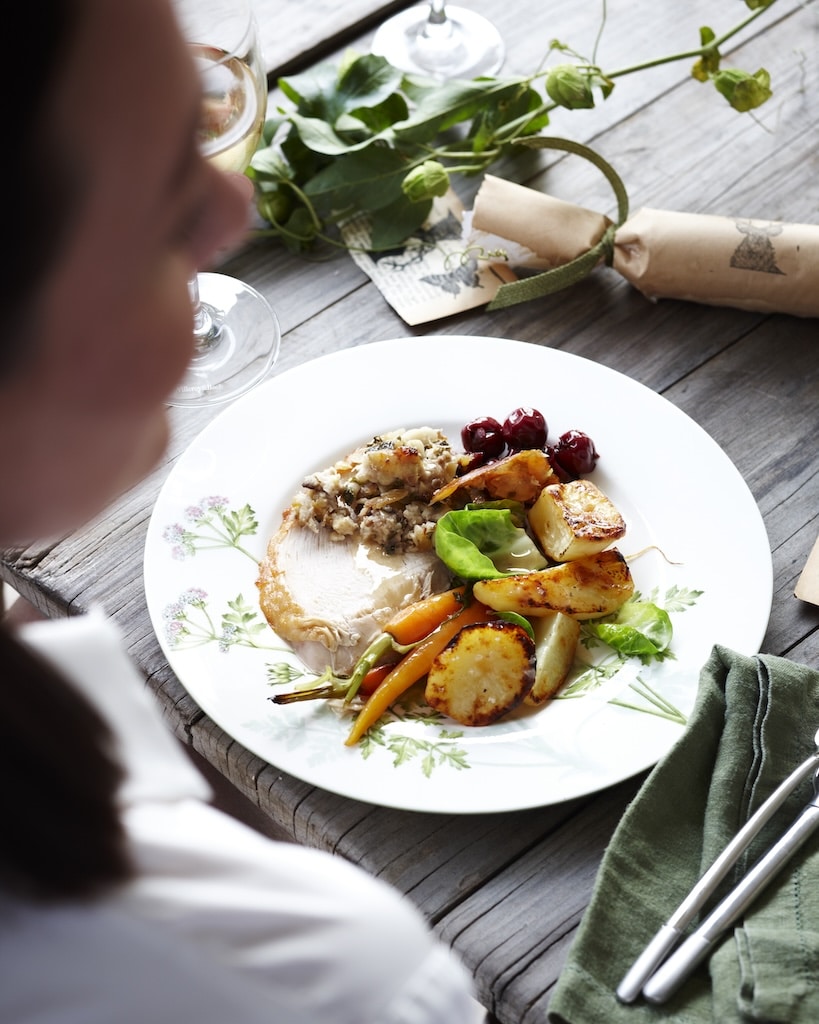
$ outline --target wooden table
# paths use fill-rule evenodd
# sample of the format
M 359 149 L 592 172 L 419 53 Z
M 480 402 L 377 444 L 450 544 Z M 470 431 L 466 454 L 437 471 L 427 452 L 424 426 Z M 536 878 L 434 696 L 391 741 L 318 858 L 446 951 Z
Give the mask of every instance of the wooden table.
M 157 471 L 79 534 L 4 554 L 0 575 L 50 616 L 73 614 L 99 603 L 117 620 L 173 731 L 226 776 L 293 840 L 343 855 L 406 892 L 474 970 L 481 1000 L 505 1024 L 544 1021 L 550 994 L 589 897 L 602 852 L 640 777 L 587 798 L 534 810 L 488 815 L 451 816 L 396 811 L 335 796 L 288 776 L 242 748 L 203 714 L 171 672 L 150 626 L 142 584 L 143 544 L 152 506 L 171 465 L 216 411 L 173 410 L 173 445 Z M 326 352 L 387 338 L 434 333 L 499 336 L 558 348 L 599 361 L 653 388 L 690 415 L 716 439 L 744 475 L 764 516 L 773 555 L 776 591 L 762 650 L 813 664 L 819 663 L 819 609 L 793 597 L 794 584 L 819 531 L 819 329 L 816 321 L 671 301 L 649 302 L 605 267 L 571 290 L 495 313 L 480 309 L 418 329 L 407 328 L 346 253 L 324 263 L 296 259 L 270 243 L 249 245 L 228 267 L 264 292 L 278 311 L 284 334 L 278 373 Z M 819 221 L 819 65 L 819 3 L 783 0 L 746 35 L 728 61 L 752 71 L 764 64 L 772 74 L 776 97 L 754 117 L 737 115 L 713 92 L 690 78 L 688 61 L 620 80 L 611 99 L 598 110 L 567 112 L 553 119 L 550 132 L 590 143 L 615 166 L 628 187 L 633 210 L 640 206 L 810 223 Z M 366 0 L 340 5 L 323 0 L 258 0 L 270 72 L 292 71 L 354 42 L 364 52 L 370 29 L 391 5 Z M 646 5 L 610 0 L 608 25 L 599 48 L 599 62 L 608 69 L 696 45 L 699 27 L 717 17 L 740 20 L 742 4 L 714 6 L 706 0 Z M 525 0 L 505 5 L 472 0 L 467 5 L 494 18 L 508 45 L 509 72 L 533 70 L 553 37 L 590 51 L 597 29 L 597 5 Z M 573 202 L 610 212 L 611 198 L 600 175 L 575 158 L 553 153 L 498 171 Z M 708 516 L 708 494 L 698 509 Z M 735 22 L 712 24 L 720 32 Z

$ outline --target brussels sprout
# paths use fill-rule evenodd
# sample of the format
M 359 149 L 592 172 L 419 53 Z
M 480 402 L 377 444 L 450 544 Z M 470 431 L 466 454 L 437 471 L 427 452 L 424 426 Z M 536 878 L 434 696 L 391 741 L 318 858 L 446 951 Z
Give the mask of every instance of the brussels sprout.
M 512 512 L 509 508 L 486 506 L 448 512 L 437 522 L 434 539 L 436 553 L 454 574 L 465 581 L 500 577 L 543 568 L 548 563 L 532 539 L 524 529 L 515 525 Z

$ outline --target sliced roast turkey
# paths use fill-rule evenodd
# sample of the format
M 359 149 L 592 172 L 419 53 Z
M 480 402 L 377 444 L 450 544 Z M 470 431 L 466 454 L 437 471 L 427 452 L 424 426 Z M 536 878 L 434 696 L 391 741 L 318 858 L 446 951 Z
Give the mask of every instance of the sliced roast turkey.
M 414 551 L 390 555 L 355 538 L 339 539 L 325 530 L 314 530 L 299 524 L 291 508 L 284 512 L 281 528 L 271 539 L 259 573 L 260 606 L 274 632 L 291 647 L 308 668 L 319 674 L 329 667 L 334 673 L 346 675 L 395 610 L 449 586 L 448 572 L 432 551 Z

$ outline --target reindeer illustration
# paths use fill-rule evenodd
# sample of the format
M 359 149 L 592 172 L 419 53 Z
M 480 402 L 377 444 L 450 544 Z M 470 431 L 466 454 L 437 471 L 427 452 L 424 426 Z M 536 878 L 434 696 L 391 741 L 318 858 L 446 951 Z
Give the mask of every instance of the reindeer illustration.
M 736 220 L 735 225 L 738 231 L 745 236 L 735 250 L 730 260 L 730 267 L 772 274 L 785 274 L 776 264 L 776 251 L 771 239 L 782 232 L 782 225 L 774 223 L 755 225 L 751 220 Z

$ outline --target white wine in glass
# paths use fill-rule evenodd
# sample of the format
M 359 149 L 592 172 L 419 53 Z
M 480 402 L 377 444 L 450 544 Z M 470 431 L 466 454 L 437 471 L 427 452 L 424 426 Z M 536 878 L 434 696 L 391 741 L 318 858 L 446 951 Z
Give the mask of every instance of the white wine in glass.
M 246 0 L 174 0 L 179 22 L 190 45 L 202 84 L 203 106 L 198 139 L 203 155 L 221 171 L 243 173 L 257 147 L 266 114 L 267 86 L 253 13 Z M 247 284 L 223 274 L 199 273 L 190 283 L 195 351 L 186 376 L 169 401 L 172 405 L 189 406 L 213 405 L 230 401 L 249 390 L 267 374 L 277 358 L 280 342 L 280 328 L 275 314 L 263 296 Z
M 259 141 L 265 118 L 265 97 L 259 95 L 257 78 L 249 64 L 225 51 L 213 47 L 193 46 L 193 53 L 203 86 L 203 113 L 199 133 L 200 148 L 203 155 L 219 169 L 225 172 L 241 172 L 247 167 Z
M 482 75 L 491 75 L 499 72 L 505 57 L 505 46 L 495 26 L 484 17 L 462 7 L 446 5 L 445 0 L 429 0 L 431 2 L 414 6 L 390 18 L 379 27 L 373 39 L 372 52 L 383 57 L 400 70 L 439 79 L 460 78 L 468 79 Z

